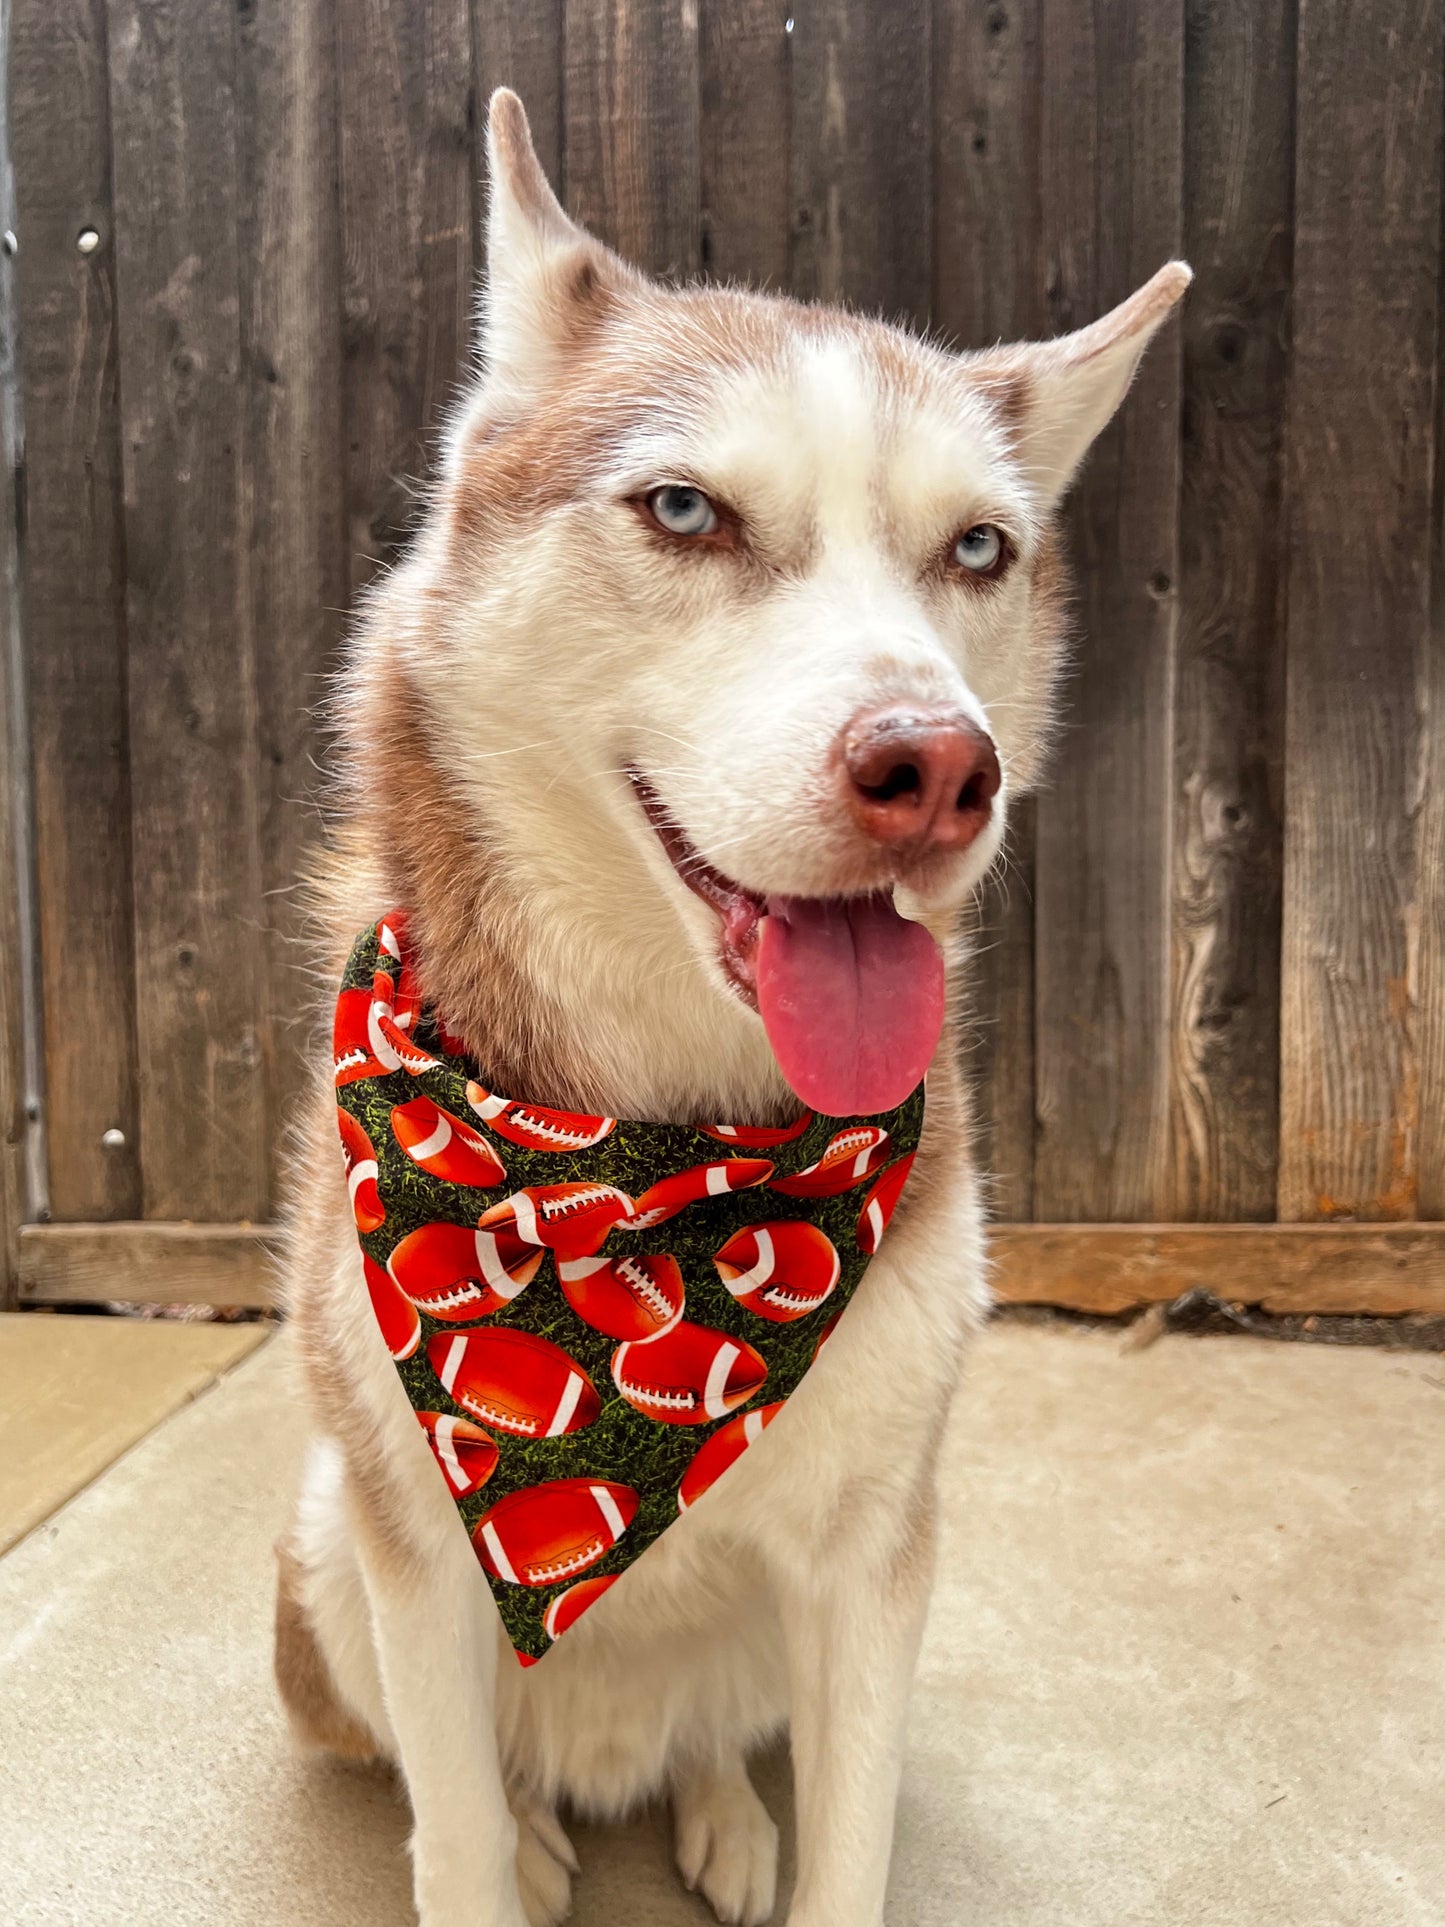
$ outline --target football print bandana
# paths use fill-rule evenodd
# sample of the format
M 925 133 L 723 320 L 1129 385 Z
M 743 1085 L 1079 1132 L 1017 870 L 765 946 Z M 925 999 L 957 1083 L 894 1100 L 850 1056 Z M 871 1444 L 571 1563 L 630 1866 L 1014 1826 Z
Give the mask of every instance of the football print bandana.
M 334 1047 L 339 1126 L 347 1182 L 375 1318 L 524 1665 L 533 1663 L 748 1448 L 801 1382 L 877 1251 L 912 1165 L 923 1116 L 922 1085 L 892 1112 L 849 1120 L 807 1113 L 785 1128 L 637 1123 L 561 1111 L 496 1093 L 422 1004 L 398 915 L 358 938 L 336 1001 Z

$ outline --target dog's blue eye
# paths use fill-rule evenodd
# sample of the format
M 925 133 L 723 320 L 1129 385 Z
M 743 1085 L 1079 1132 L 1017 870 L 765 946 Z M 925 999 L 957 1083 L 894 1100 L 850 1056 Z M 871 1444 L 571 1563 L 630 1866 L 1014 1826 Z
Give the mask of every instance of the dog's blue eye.
M 648 506 L 656 522 L 669 533 L 680 536 L 701 536 L 713 533 L 719 525 L 717 513 L 708 497 L 699 489 L 686 485 L 668 484 L 655 489 L 648 497 Z
M 1003 539 L 999 530 L 991 524 L 979 524 L 965 531 L 957 540 L 954 551 L 954 559 L 962 567 L 976 573 L 987 573 L 996 568 L 1003 554 Z

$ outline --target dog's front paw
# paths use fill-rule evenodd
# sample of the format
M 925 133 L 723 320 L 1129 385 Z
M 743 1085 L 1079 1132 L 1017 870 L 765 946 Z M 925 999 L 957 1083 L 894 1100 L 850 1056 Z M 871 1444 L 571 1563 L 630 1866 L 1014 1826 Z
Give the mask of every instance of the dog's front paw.
M 701 1890 L 725 1927 L 759 1927 L 771 1918 L 775 1903 L 779 1833 L 741 1765 L 727 1773 L 699 1773 L 680 1780 L 674 1791 L 675 1849 L 678 1866 L 688 1890 Z
M 516 1862 L 518 1890 L 529 1927 L 555 1927 L 571 1910 L 571 1876 L 578 1871 L 577 1857 L 571 1843 L 551 1808 L 526 1796 L 512 1796 L 510 1800 L 518 1831 Z

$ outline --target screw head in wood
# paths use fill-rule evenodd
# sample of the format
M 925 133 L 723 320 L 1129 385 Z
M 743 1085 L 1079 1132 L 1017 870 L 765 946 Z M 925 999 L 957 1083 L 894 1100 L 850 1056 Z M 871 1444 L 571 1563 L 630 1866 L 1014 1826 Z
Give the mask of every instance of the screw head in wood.
M 110 1152 L 124 1148 L 126 1141 L 124 1132 L 116 1127 L 110 1127 L 103 1132 L 101 1141 L 103 1147 Z

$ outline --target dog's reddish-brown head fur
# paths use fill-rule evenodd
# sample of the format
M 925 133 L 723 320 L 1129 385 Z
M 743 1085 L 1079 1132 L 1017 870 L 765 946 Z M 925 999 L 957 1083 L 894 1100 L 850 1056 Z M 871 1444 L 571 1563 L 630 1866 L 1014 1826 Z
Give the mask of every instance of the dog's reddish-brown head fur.
M 698 1104 L 759 1116 L 790 1101 L 749 994 L 747 905 L 884 893 L 941 936 L 1000 848 L 1011 801 L 1035 779 L 1050 729 L 1066 624 L 1056 509 L 1073 471 L 1125 392 L 1144 345 L 1187 285 L 1188 270 L 1171 264 L 1113 314 L 1063 341 L 959 356 L 875 320 L 731 289 L 658 287 L 578 230 L 557 204 L 534 156 L 519 101 L 499 92 L 491 108 L 492 200 L 480 378 L 453 422 L 432 509 L 414 552 L 369 602 L 343 686 L 342 717 L 361 884 L 347 907 L 358 923 L 393 900 L 410 908 L 428 993 L 504 1090 L 640 1115 L 690 1115 Z M 839 803 L 838 754 L 852 718 L 892 705 L 943 716 L 996 750 L 999 785 L 984 829 L 965 846 L 869 836 Z

